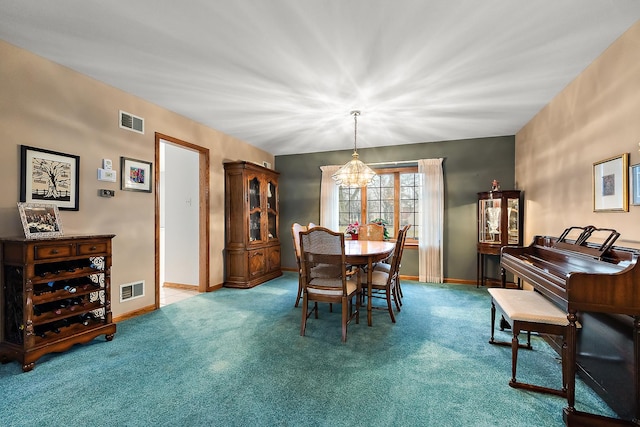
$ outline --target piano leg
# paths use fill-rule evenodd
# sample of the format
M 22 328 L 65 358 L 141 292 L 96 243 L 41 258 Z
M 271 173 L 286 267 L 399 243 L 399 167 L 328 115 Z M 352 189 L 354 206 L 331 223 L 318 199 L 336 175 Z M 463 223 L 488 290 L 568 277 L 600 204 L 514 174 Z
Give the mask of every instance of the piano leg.
M 516 371 L 518 354 L 519 342 L 518 337 L 520 330 L 514 323 L 514 327 L 512 339 L 512 378 L 509 385 L 513 385 L 517 383 L 516 376 Z
M 640 390 L 640 375 L 638 371 L 640 360 L 640 316 L 634 316 L 634 332 L 635 384 L 636 411 L 635 419 L 631 420 L 626 420 L 608 417 L 575 410 L 575 384 L 576 362 L 576 322 L 577 318 L 575 312 L 568 314 L 569 325 L 567 331 L 567 352 L 568 357 L 566 369 L 567 371 L 567 396 L 568 406 L 563 409 L 563 420 L 568 427 L 602 427 L 625 426 L 640 426 L 639 402 Z
M 494 343 L 494 335 L 495 323 L 496 309 L 493 301 L 492 299 L 491 310 L 491 334 L 489 343 Z
M 565 411 L 570 413 L 575 412 L 575 386 L 576 364 L 576 326 L 577 318 L 575 310 L 569 312 L 567 316 L 568 321 L 566 345 L 567 345 L 566 356 L 567 356 L 566 369 L 567 408 L 565 408 Z
M 634 316 L 634 321 L 633 323 L 634 327 L 633 331 L 634 353 L 634 360 L 635 400 L 635 418 L 633 421 L 638 425 L 640 425 L 640 356 L 640 316 Z

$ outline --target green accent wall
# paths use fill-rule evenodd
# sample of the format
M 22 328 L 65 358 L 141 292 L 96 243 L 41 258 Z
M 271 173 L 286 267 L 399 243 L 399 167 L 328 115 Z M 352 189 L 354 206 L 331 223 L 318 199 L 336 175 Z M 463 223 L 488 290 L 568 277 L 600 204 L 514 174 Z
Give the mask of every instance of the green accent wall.
M 515 189 L 515 136 L 501 136 L 495 137 L 424 143 L 358 149 L 360 159 L 367 163 L 406 161 L 431 158 L 443 158 L 445 194 L 444 247 L 444 278 L 476 282 L 477 192 L 490 191 L 493 178 L 499 181 L 503 190 Z M 312 222 L 319 224 L 320 214 L 320 188 L 321 176 L 320 165 L 342 165 L 351 159 L 352 150 L 342 150 L 329 152 L 275 156 L 275 167 L 280 173 L 279 183 L 280 197 L 280 233 L 282 261 L 283 268 L 295 269 L 296 265 L 290 228 L 294 222 L 305 224 Z M 403 255 L 401 275 L 418 276 L 418 262 L 417 249 L 407 247 Z M 489 263 L 488 274 L 496 274 L 496 268 Z

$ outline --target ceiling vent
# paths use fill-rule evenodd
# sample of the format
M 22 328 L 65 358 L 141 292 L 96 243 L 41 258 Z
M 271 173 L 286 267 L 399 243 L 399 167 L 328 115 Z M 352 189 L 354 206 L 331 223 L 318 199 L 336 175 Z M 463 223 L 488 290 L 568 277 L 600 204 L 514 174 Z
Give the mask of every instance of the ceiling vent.
M 123 111 L 121 109 L 119 112 L 119 124 L 120 128 L 130 130 L 139 133 L 144 134 L 144 119 Z
M 133 299 L 139 298 L 144 296 L 144 280 L 142 281 L 125 284 L 120 285 L 120 302 L 122 302 Z

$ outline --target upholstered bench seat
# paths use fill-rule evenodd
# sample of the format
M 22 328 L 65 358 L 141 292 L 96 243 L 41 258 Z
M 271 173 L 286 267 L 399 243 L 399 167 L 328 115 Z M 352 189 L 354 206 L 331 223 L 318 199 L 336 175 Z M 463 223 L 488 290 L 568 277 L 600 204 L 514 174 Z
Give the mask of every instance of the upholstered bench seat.
M 496 288 L 489 288 L 488 291 L 494 301 L 500 308 L 503 314 L 509 319 L 518 321 L 544 323 L 555 325 L 564 326 L 568 325 L 567 313 L 563 311 L 537 292 L 516 289 Z
M 521 388 L 539 392 L 548 393 L 566 397 L 566 376 L 565 355 L 566 347 L 565 343 L 567 329 L 569 324 L 566 313 L 543 296 L 537 292 L 517 289 L 489 288 L 488 291 L 492 297 L 491 318 L 491 337 L 489 342 L 492 344 L 511 345 L 512 349 L 512 378 L 508 384 L 515 388 Z M 520 347 L 531 349 L 531 343 L 530 336 L 531 332 L 545 333 L 562 336 L 563 340 L 562 353 L 562 389 L 555 389 L 516 381 L 516 374 L 518 350 Z M 496 309 L 501 311 L 505 319 L 511 326 L 513 334 L 511 343 L 495 341 L 494 334 Z M 527 345 L 521 345 L 518 338 L 521 331 L 527 331 Z

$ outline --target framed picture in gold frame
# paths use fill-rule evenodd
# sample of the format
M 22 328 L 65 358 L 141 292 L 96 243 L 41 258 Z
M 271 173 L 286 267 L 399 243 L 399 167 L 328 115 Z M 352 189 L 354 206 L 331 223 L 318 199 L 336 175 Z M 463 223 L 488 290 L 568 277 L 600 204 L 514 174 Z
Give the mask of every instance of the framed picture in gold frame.
M 593 194 L 594 212 L 628 212 L 628 152 L 620 155 L 597 162 L 593 164 Z

